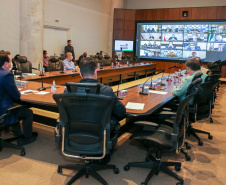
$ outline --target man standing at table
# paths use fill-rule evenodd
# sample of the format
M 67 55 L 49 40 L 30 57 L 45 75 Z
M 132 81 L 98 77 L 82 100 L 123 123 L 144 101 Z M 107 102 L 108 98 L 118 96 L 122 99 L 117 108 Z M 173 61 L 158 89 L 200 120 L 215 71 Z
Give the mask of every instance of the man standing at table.
M 95 59 L 90 57 L 86 57 L 85 59 L 84 57 L 80 63 L 80 75 L 82 78 L 83 79 L 79 82 L 82 83 L 99 83 L 97 80 L 97 65 Z M 124 118 L 126 111 L 126 109 L 124 105 L 117 99 L 112 112 L 111 122 L 111 126 L 110 127 L 112 132 L 118 121 L 119 121 Z M 99 84 L 101 85 L 100 90 L 100 94 L 103 95 L 107 96 L 116 97 L 111 87 L 108 86 L 103 84 Z
M 72 59 L 73 63 L 75 60 L 74 49 L 71 43 L 73 41 L 69 40 L 68 39 L 67 44 L 69 45 L 65 46 L 65 54 L 69 53 L 68 52 L 72 53 L 73 58 Z
M 202 72 L 201 70 L 201 66 L 199 62 L 194 58 L 192 59 L 190 59 L 185 63 L 189 76 L 185 77 L 182 81 L 180 85 L 178 87 L 176 86 L 173 87 L 172 92 L 174 95 L 178 96 L 180 100 L 184 99 L 187 91 L 188 86 L 191 84 L 193 78 L 197 73 Z M 201 77 L 203 82 L 204 82 L 206 77 L 207 77 L 207 74 L 202 73 L 204 74 Z
M 14 79 L 13 73 L 9 71 L 12 69 L 12 60 L 9 52 L 1 51 L 0 52 L 0 115 L 2 115 L 6 113 L 7 108 L 12 107 L 14 101 L 19 100 L 21 95 L 15 84 Z M 22 146 L 31 143 L 35 141 L 38 135 L 36 132 L 32 132 L 33 113 L 31 109 L 25 108 L 21 108 L 15 113 L 6 118 L 4 122 L 6 124 L 12 124 L 17 123 L 16 125 L 13 125 L 13 131 L 16 136 L 19 136 L 17 140 L 17 143 Z M 23 134 L 21 131 L 20 124 L 17 124 L 21 120 L 22 120 L 23 130 Z
M 66 54 L 66 58 L 63 62 L 63 68 L 65 69 L 66 67 L 66 70 L 74 70 L 75 68 L 74 62 L 72 60 L 72 53 L 68 52 Z

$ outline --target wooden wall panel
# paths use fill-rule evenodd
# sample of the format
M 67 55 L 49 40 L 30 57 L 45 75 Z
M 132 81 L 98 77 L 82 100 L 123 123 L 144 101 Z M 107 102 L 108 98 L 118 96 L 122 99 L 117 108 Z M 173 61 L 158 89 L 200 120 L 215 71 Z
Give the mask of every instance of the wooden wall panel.
M 136 10 L 126 10 L 125 13 L 125 20 L 129 20 L 134 21 L 135 19 Z
M 146 15 L 145 20 L 156 20 L 157 16 L 157 10 L 155 9 L 148 9 L 150 10 L 146 10 Z
M 136 10 L 135 16 L 135 20 L 139 21 L 138 20 L 140 21 L 145 20 L 146 20 L 146 10 Z
M 192 8 L 191 17 L 193 20 L 201 20 L 205 19 L 205 8 Z
M 226 19 L 226 7 L 217 7 L 217 19 Z
M 114 39 L 115 40 L 123 40 L 124 36 L 124 31 L 122 30 L 114 30 L 114 35 L 113 33 Z M 114 43 L 113 42 L 113 44 L 114 44 Z
M 207 7 L 205 8 L 204 9 L 204 19 L 209 20 L 213 19 L 217 19 L 217 7 Z
M 167 13 L 168 15 L 168 9 L 158 9 L 156 15 L 156 20 L 167 20 L 167 15 L 168 17 Z
M 123 30 L 124 28 L 124 20 L 115 20 L 114 23 L 114 29 L 119 30 Z
M 133 30 L 134 32 L 135 28 L 135 21 L 133 20 L 125 20 L 124 23 L 124 30 Z
M 125 9 L 115 9 L 114 12 L 114 20 L 124 20 L 125 14 Z
M 178 8 L 173 8 L 171 9 L 167 9 L 167 20 L 178 20 L 179 18 L 180 15 L 181 17 L 180 12 Z
M 222 74 L 221 72 L 222 78 L 226 78 L 226 66 L 222 66 Z
M 123 36 L 124 40 L 135 40 L 135 37 L 134 39 L 135 35 L 135 34 L 134 30 L 130 31 L 132 30 L 125 30 L 124 33 L 124 38 Z

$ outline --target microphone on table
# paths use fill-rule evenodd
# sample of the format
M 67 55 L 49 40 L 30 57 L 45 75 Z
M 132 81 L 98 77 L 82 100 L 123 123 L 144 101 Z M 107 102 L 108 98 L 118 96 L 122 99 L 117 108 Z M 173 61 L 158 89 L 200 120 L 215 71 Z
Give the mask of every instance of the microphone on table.
M 165 69 L 157 69 L 161 71 L 157 73 L 156 73 L 153 75 L 152 74 L 151 83 L 149 89 L 156 90 L 156 88 L 152 86 L 152 80 L 153 76 L 160 74 L 161 73 L 165 71 Z
M 163 86 L 167 85 L 162 82 L 162 81 L 165 70 L 164 68 L 162 71 L 163 73 L 161 79 L 160 85 Z
M 39 91 L 42 91 L 47 89 L 43 86 L 43 80 L 42 76 L 44 75 L 41 75 L 42 82 L 40 83 L 42 83 L 42 87 L 38 88 Z
M 168 68 L 169 70 L 168 80 L 167 78 L 166 81 L 169 81 L 169 77 L 170 75 L 171 69 L 176 67 L 177 66 L 173 66 Z
M 150 77 L 151 79 L 153 75 L 151 76 L 146 80 L 141 88 L 143 89 L 140 91 L 139 90 L 139 94 L 148 95 L 148 94 L 149 93 L 144 91 L 144 86 L 149 79 L 150 81 Z M 152 71 L 152 72 L 156 72 L 156 69 L 155 69 L 153 70 Z M 148 87 L 148 89 L 149 89 L 149 88 Z
M 116 95 L 119 100 L 123 100 L 123 97 L 121 96 L 119 96 L 119 87 L 121 83 L 122 79 L 119 81 L 119 82 Z

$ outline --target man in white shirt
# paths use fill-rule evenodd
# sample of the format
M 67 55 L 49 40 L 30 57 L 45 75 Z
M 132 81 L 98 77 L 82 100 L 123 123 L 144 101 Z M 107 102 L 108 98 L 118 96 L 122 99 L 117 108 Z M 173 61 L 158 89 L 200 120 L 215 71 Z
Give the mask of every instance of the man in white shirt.
M 63 62 L 63 68 L 65 69 L 66 66 L 66 70 L 71 70 L 75 69 L 75 66 L 73 61 L 72 60 L 72 53 L 71 52 L 67 52 L 66 54 L 66 58 Z

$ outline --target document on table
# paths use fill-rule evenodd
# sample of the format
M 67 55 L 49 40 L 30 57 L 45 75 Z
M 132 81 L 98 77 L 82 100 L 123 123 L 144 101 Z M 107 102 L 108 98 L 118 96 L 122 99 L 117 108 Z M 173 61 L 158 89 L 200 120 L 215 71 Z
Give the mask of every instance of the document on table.
M 127 109 L 142 110 L 144 109 L 144 105 L 146 104 L 142 103 L 136 103 L 128 102 L 126 106 Z
M 24 90 L 26 91 L 21 91 L 21 94 L 25 95 L 34 93 L 38 93 L 40 91 L 28 90 Z
M 35 76 L 37 74 L 31 73 L 22 73 L 29 76 Z
M 45 91 L 41 91 L 34 94 L 43 95 L 50 93 L 50 92 Z
M 164 95 L 168 93 L 169 92 L 157 91 L 153 90 L 149 90 L 150 93 L 160 94 Z

